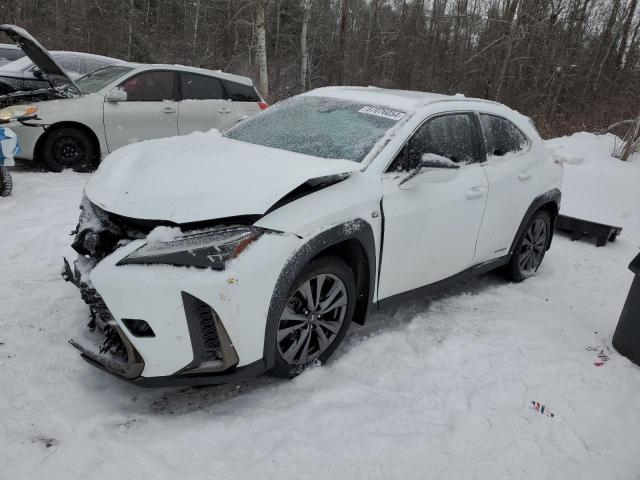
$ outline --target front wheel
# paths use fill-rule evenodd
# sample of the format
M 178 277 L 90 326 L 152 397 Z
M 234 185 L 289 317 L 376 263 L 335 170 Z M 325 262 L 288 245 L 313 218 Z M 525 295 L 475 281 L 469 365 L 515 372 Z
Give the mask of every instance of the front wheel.
M 13 183 L 12 182 L 12 178 L 9 171 L 6 167 L 0 167 L 0 197 L 6 197 L 10 195 L 12 190 Z
M 342 341 L 348 330 L 354 314 L 356 297 L 356 286 L 353 272 L 345 262 L 336 257 L 323 257 L 312 261 L 296 279 L 284 305 L 276 329 L 275 364 L 271 373 L 277 376 L 291 378 L 300 373 L 305 366 L 315 361 L 325 362 Z
M 551 232 L 551 219 L 548 212 L 541 210 L 536 213 L 527 225 L 520 237 L 510 260 L 506 267 L 506 273 L 507 277 L 514 281 L 519 282 L 535 274 L 539 268 L 545 255 Z
M 96 155 L 95 148 L 91 140 L 87 134 L 77 128 L 63 127 L 54 130 L 47 134 L 42 147 L 43 159 L 47 167 L 52 171 L 59 172 L 66 168 L 71 168 L 75 171 L 86 171 L 94 168 Z

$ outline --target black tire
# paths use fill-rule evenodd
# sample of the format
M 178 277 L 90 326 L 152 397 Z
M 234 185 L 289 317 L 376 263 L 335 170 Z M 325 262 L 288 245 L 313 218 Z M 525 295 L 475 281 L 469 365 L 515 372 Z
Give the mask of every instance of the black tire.
M 6 197 L 10 195 L 12 190 L 13 183 L 12 182 L 12 178 L 9 171 L 6 167 L 0 167 L 0 197 Z
M 96 150 L 93 143 L 87 134 L 77 128 L 69 127 L 59 128 L 47 133 L 42 146 L 43 161 L 50 170 L 56 172 L 60 172 L 66 168 L 71 168 L 75 171 L 79 172 L 90 171 L 94 169 L 96 165 Z
M 510 260 L 504 270 L 505 275 L 513 281 L 520 282 L 534 275 L 540 267 L 548 246 L 551 233 L 551 219 L 550 215 L 547 211 L 541 210 L 534 214 L 520 236 Z
M 334 352 L 345 337 L 354 315 L 356 300 L 356 284 L 353 272 L 345 262 L 336 257 L 327 256 L 313 259 L 297 277 L 284 300 L 274 334 L 275 348 L 275 364 L 269 373 L 279 377 L 292 378 L 301 373 L 308 364 L 318 361 L 325 362 Z M 320 284 L 319 306 L 313 311 L 307 311 L 304 298 L 300 297 L 300 290 L 308 282 L 312 289 Z M 290 353 L 301 340 L 304 331 L 307 331 L 307 341 L 302 343 L 302 350 L 298 356 L 293 351 L 293 358 L 284 358 L 283 349 Z M 307 316 L 306 326 L 296 327 L 299 323 L 290 324 L 286 317 L 288 313 L 302 317 Z M 331 307 L 342 302 L 342 285 L 346 299 L 343 317 L 337 310 L 343 306 Z M 291 328 L 298 328 L 280 340 L 280 334 Z M 334 300 L 329 300 L 329 295 L 336 288 L 340 291 Z M 323 301 L 328 303 L 326 318 L 320 307 Z M 329 341 L 327 348 L 321 349 L 322 343 Z M 305 346 L 307 348 L 308 358 L 303 358 Z M 291 320 L 291 322 L 299 322 L 303 324 L 305 320 Z

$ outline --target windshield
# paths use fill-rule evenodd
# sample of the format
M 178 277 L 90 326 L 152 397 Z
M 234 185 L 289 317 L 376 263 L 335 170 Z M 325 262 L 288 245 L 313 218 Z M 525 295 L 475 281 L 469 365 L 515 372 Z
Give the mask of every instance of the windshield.
M 397 121 L 404 117 L 406 113 L 386 108 L 342 100 L 321 97 L 299 96 L 280 103 L 245 121 L 225 132 L 226 137 L 241 141 L 324 158 L 343 159 L 361 162 L 373 147 Z
M 123 75 L 132 70 L 132 67 L 114 65 L 95 71 L 76 80 L 76 83 L 83 93 L 94 93 L 100 90 Z

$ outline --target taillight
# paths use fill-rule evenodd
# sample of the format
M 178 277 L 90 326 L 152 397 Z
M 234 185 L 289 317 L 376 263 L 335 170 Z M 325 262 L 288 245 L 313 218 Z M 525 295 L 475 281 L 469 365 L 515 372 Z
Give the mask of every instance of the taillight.
M 259 106 L 261 110 L 267 109 L 269 105 L 266 102 L 262 101 L 260 102 L 258 102 L 258 106 Z

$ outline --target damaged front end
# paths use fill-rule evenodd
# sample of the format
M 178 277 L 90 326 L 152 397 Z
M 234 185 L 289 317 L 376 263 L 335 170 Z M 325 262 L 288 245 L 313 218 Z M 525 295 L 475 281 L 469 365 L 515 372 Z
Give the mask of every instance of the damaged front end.
M 158 381 L 180 384 L 195 384 L 222 383 L 223 376 L 235 371 L 239 357 L 221 319 L 211 305 L 185 291 L 181 291 L 181 305 L 184 310 L 190 351 L 194 356 L 183 364 L 178 372 L 171 372 L 175 378 L 162 380 L 143 377 L 145 345 L 150 345 L 148 338 L 142 338 L 143 346 L 139 342 L 140 337 L 153 337 L 152 343 L 166 341 L 166 331 L 160 326 L 160 336 L 154 323 L 159 317 L 150 315 L 149 323 L 140 319 L 114 317 L 107 304 L 93 284 L 91 274 L 95 267 L 103 261 L 115 267 L 122 265 L 162 265 L 185 266 L 214 271 L 223 271 L 228 263 L 262 235 L 262 231 L 248 224 L 238 224 L 238 219 L 225 226 L 224 219 L 215 221 L 215 225 L 182 226 L 187 230 L 174 240 L 166 235 L 167 230 L 181 232 L 175 226 L 167 229 L 167 222 L 129 219 L 100 209 L 85 197 L 80 206 L 81 212 L 72 246 L 79 254 L 72 264 L 65 258 L 61 277 L 77 286 L 84 302 L 89 306 L 90 316 L 86 329 L 68 342 L 81 352 L 84 359 L 96 367 L 141 386 L 155 386 Z M 106 258 L 111 254 L 123 256 L 118 260 Z M 115 251 L 123 248 L 131 250 L 125 255 Z M 127 245 L 135 241 L 140 245 L 134 249 Z
M 89 278 L 90 272 L 101 260 L 121 246 L 125 245 L 133 240 L 145 237 L 150 228 L 119 222 L 107 213 L 92 205 L 85 196 L 80 206 L 81 212 L 79 222 L 74 232 L 75 236 L 72 246 L 79 254 L 72 267 L 65 257 L 62 275 L 64 280 L 73 283 L 79 290 L 83 301 L 90 307 L 90 318 L 86 330 L 76 339 L 70 339 L 69 343 L 80 351 L 84 359 L 93 364 L 128 379 L 139 378 L 144 368 L 144 363 L 141 357 L 115 320 L 104 301 L 93 286 Z

